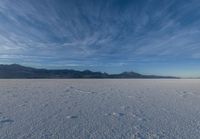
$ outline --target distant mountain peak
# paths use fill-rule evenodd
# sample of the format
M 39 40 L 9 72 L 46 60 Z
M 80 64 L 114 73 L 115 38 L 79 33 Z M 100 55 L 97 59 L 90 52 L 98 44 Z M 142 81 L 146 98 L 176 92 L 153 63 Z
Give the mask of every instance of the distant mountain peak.
M 63 70 L 54 70 L 42 69 L 38 69 L 30 67 L 23 66 L 18 64 L 11 64 L 9 65 L 0 65 L 0 78 L 175 78 L 177 77 L 163 76 L 147 75 L 143 75 L 132 71 L 128 72 L 123 72 L 119 74 L 111 74 L 99 72 L 95 72 L 88 70 L 81 71 L 65 69 Z

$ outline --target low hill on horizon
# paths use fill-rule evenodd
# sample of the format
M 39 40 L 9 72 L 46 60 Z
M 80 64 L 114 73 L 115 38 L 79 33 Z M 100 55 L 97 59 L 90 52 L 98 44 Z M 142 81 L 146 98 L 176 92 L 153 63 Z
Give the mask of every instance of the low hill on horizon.
M 167 76 L 149 75 L 145 75 L 134 72 L 123 72 L 119 74 L 111 74 L 100 72 L 95 72 L 88 70 L 81 71 L 69 69 L 41 69 L 29 67 L 24 66 L 16 64 L 5 65 L 1 64 L 0 67 L 0 78 L 3 79 L 33 79 L 42 78 L 46 79 L 50 78 L 51 79 L 59 79 L 78 78 L 119 78 L 117 79 L 124 78 L 134 78 L 132 79 L 143 78 L 147 79 L 150 78 L 177 78 L 179 77 Z

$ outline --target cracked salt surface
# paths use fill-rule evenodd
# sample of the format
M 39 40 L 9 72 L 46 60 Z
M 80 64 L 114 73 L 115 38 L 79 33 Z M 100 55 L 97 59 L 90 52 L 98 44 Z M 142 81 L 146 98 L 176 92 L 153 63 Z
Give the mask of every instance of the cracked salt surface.
M 199 88 L 200 80 L 157 80 L 130 80 L 122 79 L 118 80 L 112 79 L 101 80 L 89 79 L 71 79 L 67 80 L 0 80 L 0 139 L 41 139 L 45 138 L 52 139 L 136 139 L 170 139 L 174 138 L 189 139 L 198 139 L 200 136 L 200 87 Z

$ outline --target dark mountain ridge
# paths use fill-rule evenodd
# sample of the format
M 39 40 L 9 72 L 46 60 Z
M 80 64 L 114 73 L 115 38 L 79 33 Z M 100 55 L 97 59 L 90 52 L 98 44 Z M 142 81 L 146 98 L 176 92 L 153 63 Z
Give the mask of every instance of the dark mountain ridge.
M 134 72 L 125 72 L 118 74 L 111 74 L 99 72 L 95 72 L 88 70 L 80 71 L 68 69 L 45 69 L 39 69 L 30 67 L 26 67 L 21 65 L 16 64 L 13 64 L 9 65 L 0 65 L 0 78 L 3 79 L 18 79 L 44 78 L 48 79 L 49 77 L 50 79 L 57 78 L 63 79 L 72 78 L 176 78 L 178 77 L 166 76 L 148 75 L 144 75 Z

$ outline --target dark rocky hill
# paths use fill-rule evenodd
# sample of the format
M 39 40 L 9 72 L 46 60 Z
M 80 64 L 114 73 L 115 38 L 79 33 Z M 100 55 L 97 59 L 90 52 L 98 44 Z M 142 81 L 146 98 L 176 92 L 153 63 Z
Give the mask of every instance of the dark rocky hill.
M 118 74 L 111 74 L 99 72 L 94 72 L 89 70 L 81 71 L 66 69 L 62 70 L 60 69 L 54 70 L 44 69 L 40 69 L 22 66 L 17 64 L 13 64 L 9 65 L 0 65 L 0 77 L 1 79 L 6 78 L 4 79 L 25 78 L 62 78 L 60 79 L 69 78 L 175 78 L 177 77 L 165 76 L 147 75 L 143 75 L 138 73 L 132 72 L 125 72 Z

